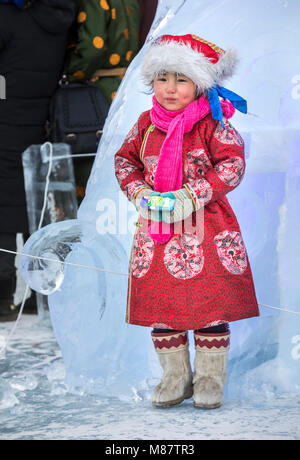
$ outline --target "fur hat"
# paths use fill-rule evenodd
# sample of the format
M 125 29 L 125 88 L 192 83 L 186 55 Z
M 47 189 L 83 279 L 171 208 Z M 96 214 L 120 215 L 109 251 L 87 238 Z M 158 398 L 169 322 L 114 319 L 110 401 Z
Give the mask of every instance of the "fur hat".
M 170 72 L 183 74 L 189 78 L 196 84 L 198 91 L 202 93 L 210 89 L 215 85 L 220 85 L 225 80 L 234 74 L 238 60 L 236 52 L 233 48 L 226 51 L 207 41 L 195 35 L 188 34 L 186 35 L 163 35 L 154 41 L 150 46 L 146 53 L 142 66 L 142 76 L 146 84 L 152 85 L 155 77 L 163 72 Z

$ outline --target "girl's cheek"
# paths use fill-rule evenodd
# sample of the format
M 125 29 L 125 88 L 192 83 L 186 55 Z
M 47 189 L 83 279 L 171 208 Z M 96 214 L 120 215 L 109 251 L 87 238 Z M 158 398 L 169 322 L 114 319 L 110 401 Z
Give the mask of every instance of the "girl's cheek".
M 162 97 L 163 92 L 162 91 L 160 88 L 156 88 L 155 90 L 154 88 L 154 93 L 157 99 Z

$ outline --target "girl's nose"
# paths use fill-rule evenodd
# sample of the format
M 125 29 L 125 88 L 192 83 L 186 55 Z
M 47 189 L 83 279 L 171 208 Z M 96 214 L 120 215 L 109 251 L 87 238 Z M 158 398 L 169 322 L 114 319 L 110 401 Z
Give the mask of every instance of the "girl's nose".
M 167 92 L 172 93 L 174 93 L 176 90 L 176 86 L 175 82 L 170 82 L 169 80 L 167 87 Z

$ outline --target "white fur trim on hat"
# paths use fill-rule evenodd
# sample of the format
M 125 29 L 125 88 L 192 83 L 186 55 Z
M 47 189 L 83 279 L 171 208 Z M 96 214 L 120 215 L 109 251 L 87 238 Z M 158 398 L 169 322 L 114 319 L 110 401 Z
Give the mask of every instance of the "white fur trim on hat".
M 145 55 L 141 70 L 143 78 L 146 84 L 151 85 L 156 77 L 163 72 L 182 73 L 193 81 L 196 85 L 199 91 L 203 92 L 209 89 L 215 84 L 219 84 L 229 77 L 233 76 L 238 61 L 237 54 L 234 49 L 229 49 L 221 55 L 217 63 L 214 63 L 202 53 L 193 49 L 189 44 L 170 42 L 158 43 L 151 44 Z

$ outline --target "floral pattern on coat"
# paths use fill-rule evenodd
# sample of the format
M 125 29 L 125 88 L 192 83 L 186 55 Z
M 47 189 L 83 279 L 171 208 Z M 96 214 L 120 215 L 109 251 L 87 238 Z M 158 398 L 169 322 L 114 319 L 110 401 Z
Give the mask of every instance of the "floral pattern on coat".
M 241 147 L 244 145 L 244 141 L 240 135 L 236 130 L 230 123 L 226 118 L 223 118 L 223 122 L 225 126 L 224 130 L 220 122 L 218 124 L 214 134 L 214 138 L 218 140 L 220 143 L 224 144 L 233 145 L 235 144 Z
M 150 268 L 153 259 L 154 243 L 151 237 L 146 233 L 142 231 L 138 231 L 135 240 L 133 248 L 132 259 L 132 273 L 134 277 L 139 278 L 144 277 Z
M 196 210 L 198 210 L 204 206 L 205 206 L 205 204 L 210 202 L 213 194 L 213 191 L 209 183 L 204 179 L 197 179 L 193 181 L 193 187 L 191 187 L 187 182 L 186 187 L 189 189 L 190 193 L 193 197 L 196 204 Z
M 187 153 L 187 161 L 184 166 L 184 170 L 187 180 L 191 180 L 196 179 L 203 175 L 212 165 L 204 149 L 195 149 Z
M 203 249 L 200 241 L 196 235 L 186 234 L 176 235 L 167 243 L 164 252 L 164 264 L 170 274 L 176 278 L 181 279 L 189 279 L 201 273 L 204 265 L 204 260 Z
M 158 157 L 156 156 L 147 156 L 144 160 L 144 164 L 145 168 L 144 172 L 145 176 L 145 179 L 151 186 L 154 190 L 154 180 L 157 167 L 158 163 Z
M 126 136 L 124 142 L 128 143 L 131 142 L 136 139 L 137 136 L 139 132 L 138 127 L 138 123 L 136 122 L 130 130 Z
M 247 267 L 247 258 L 246 249 L 242 237 L 240 233 L 235 231 L 226 230 L 215 236 L 214 241 L 216 245 L 219 258 L 225 268 L 231 273 L 236 275 L 240 275 L 244 273 Z
M 129 163 L 127 159 L 123 158 L 117 158 L 115 161 L 115 167 L 120 171 L 119 173 L 119 177 L 121 181 L 123 180 L 130 174 L 134 171 L 134 167 Z
M 130 201 L 133 201 L 136 194 L 139 189 L 145 186 L 145 185 L 144 181 L 139 180 L 135 180 L 127 185 L 128 186 L 124 187 L 124 193 L 128 192 L 127 193 L 127 196 Z
M 231 158 L 223 162 L 219 165 L 217 165 L 215 169 L 219 176 L 219 179 L 226 183 L 229 186 L 233 187 L 239 184 L 243 177 L 245 169 L 243 160 L 239 157 L 231 157 Z

